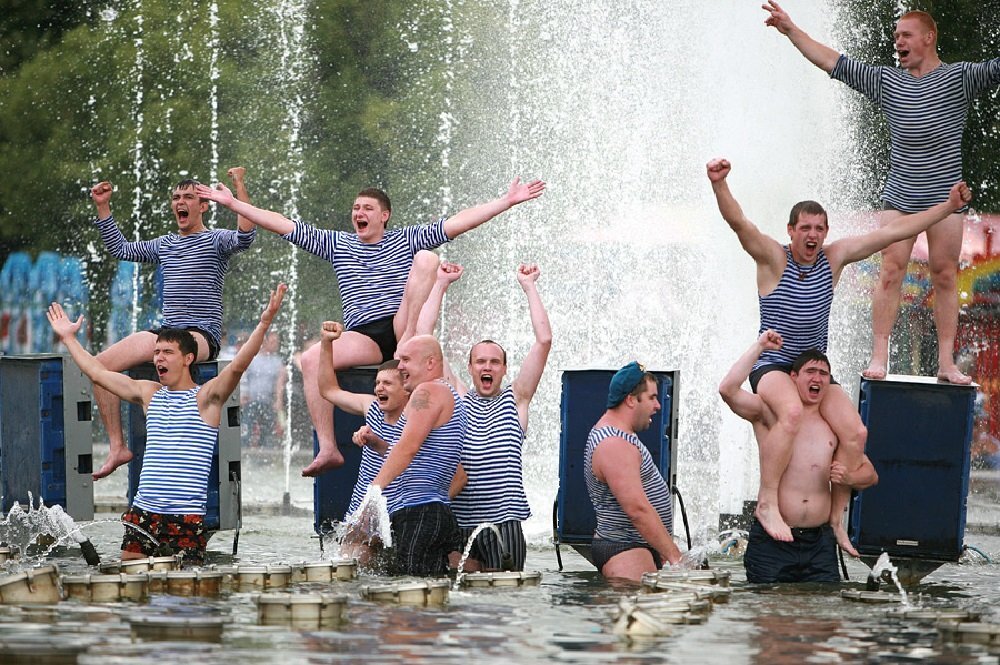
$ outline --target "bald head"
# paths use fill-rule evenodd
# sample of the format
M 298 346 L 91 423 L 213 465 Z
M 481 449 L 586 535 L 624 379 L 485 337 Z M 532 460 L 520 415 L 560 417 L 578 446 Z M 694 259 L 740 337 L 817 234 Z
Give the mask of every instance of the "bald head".
M 419 335 L 411 338 L 399 346 L 396 354 L 399 361 L 399 370 L 403 378 L 405 388 L 411 391 L 421 383 L 443 377 L 443 354 L 439 342 L 432 335 Z

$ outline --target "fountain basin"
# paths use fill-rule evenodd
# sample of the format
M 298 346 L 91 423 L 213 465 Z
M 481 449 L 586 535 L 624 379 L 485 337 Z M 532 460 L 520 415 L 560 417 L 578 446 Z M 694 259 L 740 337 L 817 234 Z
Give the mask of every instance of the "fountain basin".
M 23 572 L 0 578 L 0 603 L 5 604 L 19 603 L 28 604 L 46 604 L 57 603 L 60 599 L 58 571 L 56 565 L 48 565 L 27 570 Z
M 273 594 L 261 594 L 254 599 L 257 604 L 259 621 L 264 624 L 293 624 L 299 627 L 326 625 L 344 620 L 348 598 L 347 594 L 303 594 L 275 593 Z
M 141 601 L 148 599 L 149 586 L 147 574 L 129 574 L 121 573 L 117 575 L 89 575 L 65 576 L 61 577 L 62 594 L 64 599 L 75 599 L 87 602 L 106 603 L 124 600 Z
M 462 576 L 460 584 L 464 587 L 508 587 L 539 586 L 541 579 L 541 572 L 486 572 L 484 573 L 467 573 Z
M 210 616 L 198 616 L 194 617 L 168 615 L 164 616 L 145 616 L 128 618 L 133 639 L 146 640 L 186 640 L 216 642 L 220 641 L 225 625 L 231 622 L 230 617 Z

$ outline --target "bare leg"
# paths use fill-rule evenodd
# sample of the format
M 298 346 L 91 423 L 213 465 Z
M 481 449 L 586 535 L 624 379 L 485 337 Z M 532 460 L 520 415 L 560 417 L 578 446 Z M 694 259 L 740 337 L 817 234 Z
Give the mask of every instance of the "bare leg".
M 762 377 L 758 385 L 758 394 L 776 416 L 777 421 L 763 440 L 758 441 L 760 464 L 760 484 L 755 515 L 768 534 L 777 541 L 791 542 L 793 538 L 790 529 L 779 512 L 778 489 L 781 478 L 791 457 L 793 441 L 800 427 L 802 407 L 801 400 L 790 377 L 779 371 L 772 371 Z
M 118 467 L 129 462 L 134 455 L 126 446 L 122 429 L 120 399 L 115 395 L 94 384 L 94 397 L 98 407 L 99 413 L 108 435 L 110 447 L 108 458 L 98 471 L 93 473 L 93 479 L 97 480 L 110 474 Z M 120 340 L 98 355 L 97 359 L 110 371 L 124 371 L 145 362 L 151 362 L 156 339 L 156 335 L 147 331 L 140 331 Z M 202 335 L 195 333 L 193 335 L 198 345 L 198 361 L 206 359 L 209 352 L 207 342 Z
M 338 449 L 334 434 L 333 408 L 320 394 L 318 384 L 318 375 L 320 356 L 320 345 L 316 343 L 301 355 L 301 364 L 303 380 L 303 390 L 313 426 L 316 432 L 320 450 L 313 461 L 301 471 L 303 476 L 315 476 L 343 464 L 343 457 Z M 360 333 L 347 331 L 337 340 L 333 342 L 333 356 L 335 360 L 335 369 L 341 369 L 380 362 L 382 357 L 378 345 L 370 338 Z
M 914 238 L 892 244 L 881 252 L 882 261 L 878 281 L 874 290 L 872 307 L 873 345 L 871 360 L 867 369 L 863 371 L 864 377 L 872 379 L 885 379 L 888 367 L 889 343 L 892 330 L 898 315 L 900 301 L 901 287 L 915 240 Z M 904 214 L 894 210 L 885 210 L 880 214 L 879 223 L 883 226 Z
M 837 447 L 834 458 L 852 472 L 862 466 L 867 431 L 857 411 L 846 392 L 838 386 L 831 386 L 820 407 L 821 414 L 830 426 L 837 438 Z M 831 509 L 829 521 L 834 531 L 839 546 L 851 555 L 857 557 L 858 553 L 851 543 L 843 524 L 843 515 L 850 498 L 850 487 L 846 485 L 831 484 Z
M 643 573 L 656 572 L 657 569 L 652 554 L 645 548 L 635 548 L 615 555 L 604 565 L 601 571 L 604 578 L 619 578 L 632 580 L 637 582 L 641 581 Z
M 394 331 L 398 341 L 402 343 L 414 335 L 421 308 L 426 301 L 434 284 L 440 260 L 435 253 L 425 250 L 421 250 L 414 255 L 414 259 L 407 280 L 401 305 L 394 318 Z
M 937 330 L 938 346 L 938 380 L 959 384 L 969 384 L 972 378 L 959 371 L 954 359 L 954 350 L 958 327 L 959 301 L 956 281 L 964 227 L 962 214 L 954 214 L 928 229 L 929 264 L 934 292 L 933 312 Z

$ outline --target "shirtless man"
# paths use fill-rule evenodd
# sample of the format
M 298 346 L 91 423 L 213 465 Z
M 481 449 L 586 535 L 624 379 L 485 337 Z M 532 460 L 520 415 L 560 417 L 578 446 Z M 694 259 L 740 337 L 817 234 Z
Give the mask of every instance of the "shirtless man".
M 837 441 L 833 430 L 820 414 L 819 405 L 829 387 L 830 367 L 823 354 L 814 350 L 805 352 L 796 359 L 791 376 L 802 403 L 802 422 L 793 443 L 792 455 L 779 483 L 778 495 L 779 509 L 788 522 L 794 538 L 792 542 L 777 541 L 770 537 L 755 518 L 750 541 L 757 544 L 754 556 L 746 563 L 748 572 L 754 567 L 754 581 L 839 581 L 835 557 L 830 566 L 829 551 L 835 541 L 852 556 L 858 556 L 843 527 L 842 515 L 832 512 L 830 483 L 860 490 L 877 483 L 877 475 L 866 455 L 860 469 L 850 474 L 843 464 L 833 459 Z M 720 395 L 733 412 L 751 423 L 756 439 L 760 442 L 777 423 L 775 415 L 760 396 L 741 389 L 755 363 L 764 351 L 781 349 L 782 337 L 774 330 L 765 330 L 733 366 L 719 385 Z M 762 552 L 793 553 L 805 551 L 808 560 L 815 556 L 823 562 L 819 567 L 828 579 L 772 579 L 752 563 L 761 559 Z M 792 575 L 806 575 L 803 568 Z
M 387 227 L 391 216 L 391 203 L 385 192 L 372 188 L 360 191 L 351 210 L 354 233 L 326 230 L 239 202 L 221 183 L 216 189 L 201 187 L 199 193 L 247 217 L 255 224 L 278 234 L 307 251 L 331 262 L 335 272 L 340 292 L 346 330 L 336 343 L 337 369 L 382 362 L 391 359 L 398 344 L 413 335 L 421 307 L 433 283 L 439 260 L 429 251 L 481 225 L 518 204 L 540 197 L 544 190 L 544 182 L 536 180 L 524 184 L 517 177 L 504 195 L 492 201 L 466 209 L 449 218 L 427 225 L 416 225 L 388 231 Z M 301 472 L 306 476 L 314 476 L 344 463 L 335 441 L 332 410 L 319 394 L 317 386 L 319 351 L 315 344 L 302 354 L 303 390 L 319 445 L 317 457 Z
M 255 237 L 255 226 L 244 217 L 238 217 L 238 231 L 205 228 L 203 216 L 209 204 L 196 193 L 197 181 L 185 179 L 174 188 L 171 198 L 171 207 L 179 231 L 146 241 L 127 242 L 112 217 L 110 204 L 113 188 L 110 182 L 100 182 L 90 190 L 97 212 L 96 226 L 109 253 L 119 260 L 158 263 L 163 269 L 163 308 L 162 327 L 185 329 L 191 332 L 197 344 L 197 361 L 213 360 L 218 356 L 222 329 L 222 303 L 223 285 L 231 257 L 249 248 Z M 96 384 L 93 395 L 109 438 L 109 457 L 93 477 L 96 481 L 132 459 L 132 454 L 125 444 L 120 415 L 120 401 L 116 395 Z M 150 360 L 156 340 L 156 331 L 138 331 L 111 345 L 96 357 L 110 371 L 123 371 Z M 240 200 L 250 201 L 244 183 L 245 168 L 236 167 L 227 170 Z
M 707 171 L 721 214 L 755 263 L 761 318 L 760 332 L 774 328 L 784 339 L 782 348 L 765 352 L 757 362 L 750 376 L 751 387 L 776 415 L 777 423 L 760 442 L 761 480 L 755 516 L 773 539 L 790 542 L 793 535 L 778 509 L 778 485 L 792 452 L 792 444 L 801 422 L 802 402 L 788 372 L 796 356 L 809 348 L 826 352 L 828 338 L 827 330 L 834 289 L 844 267 L 896 242 L 916 235 L 969 203 L 972 194 L 963 181 L 952 186 L 947 200 L 917 214 L 904 215 L 874 231 L 824 244 L 829 229 L 826 211 L 815 201 L 803 201 L 792 207 L 787 227 L 790 241 L 786 247 L 760 231 L 745 215 L 726 184 L 732 166 L 724 158 L 709 161 Z M 836 388 L 825 391 L 820 411 L 838 438 L 837 459 L 854 474 L 861 467 L 867 432 L 844 389 Z M 832 511 L 840 518 L 850 493 L 839 485 L 835 487 Z
M 1000 57 L 981 63 L 942 63 L 937 52 L 938 27 L 929 13 L 909 10 L 900 17 L 894 30 L 894 44 L 900 67 L 873 66 L 856 61 L 813 39 L 794 23 L 777 2 L 770 1 L 761 6 L 770 14 L 764 24 L 778 30 L 814 65 L 868 97 L 885 115 L 891 139 L 890 166 L 882 196 L 881 225 L 889 224 L 903 215 L 922 211 L 947 199 L 951 185 L 962 179 L 962 140 L 968 110 L 973 98 L 1000 86 Z M 957 332 L 959 304 L 956 282 L 963 234 L 963 215 L 956 213 L 927 230 L 930 273 L 935 295 L 933 309 L 938 341 L 938 379 L 967 385 L 972 379 L 960 372 L 953 358 Z M 883 379 L 887 373 L 890 335 L 898 314 L 901 286 L 916 237 L 909 237 L 884 248 L 880 273 L 873 300 L 873 351 L 870 364 L 863 374 L 870 379 Z

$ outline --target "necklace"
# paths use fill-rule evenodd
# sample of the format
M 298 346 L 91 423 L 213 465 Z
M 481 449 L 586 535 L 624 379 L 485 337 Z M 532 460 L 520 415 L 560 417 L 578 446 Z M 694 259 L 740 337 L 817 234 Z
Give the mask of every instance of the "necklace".
M 799 264 L 792 259 L 792 262 L 795 268 L 798 273 L 798 280 L 803 282 L 807 278 L 816 267 L 818 261 L 809 266 L 809 270 L 804 270 Z

